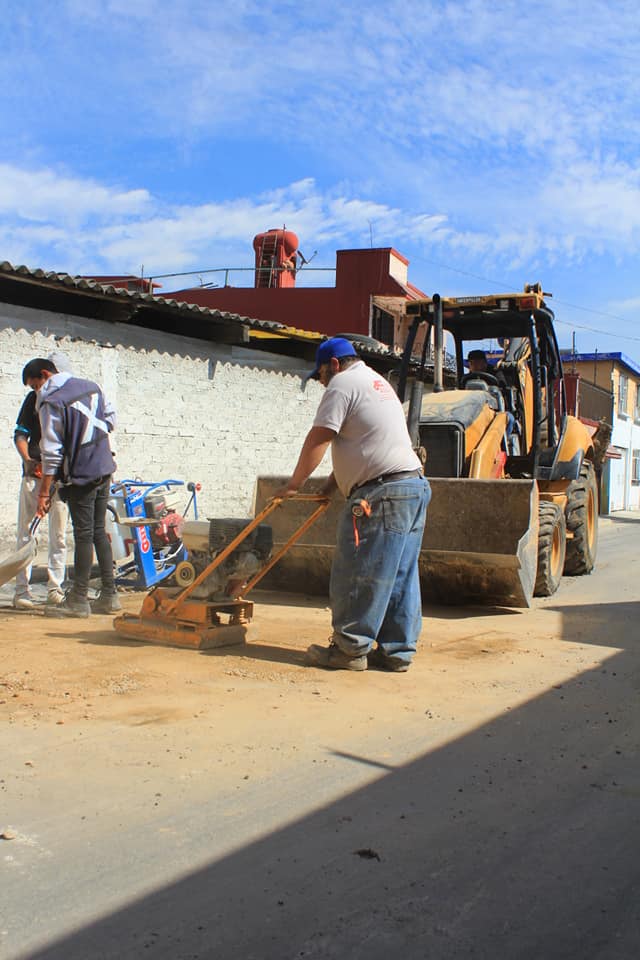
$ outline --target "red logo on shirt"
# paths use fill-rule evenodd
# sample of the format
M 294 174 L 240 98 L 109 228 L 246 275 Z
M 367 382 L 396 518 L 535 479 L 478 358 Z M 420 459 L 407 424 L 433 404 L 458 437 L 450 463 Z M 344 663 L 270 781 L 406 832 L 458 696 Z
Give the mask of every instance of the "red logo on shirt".
M 379 392 L 388 396 L 392 389 L 389 384 L 384 378 L 380 380 L 374 380 L 373 385 L 374 389 Z

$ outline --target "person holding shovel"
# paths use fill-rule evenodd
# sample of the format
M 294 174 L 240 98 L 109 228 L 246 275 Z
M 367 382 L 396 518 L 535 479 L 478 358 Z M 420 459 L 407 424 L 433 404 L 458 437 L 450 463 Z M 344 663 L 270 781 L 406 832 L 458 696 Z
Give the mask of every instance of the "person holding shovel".
M 22 461 L 22 477 L 20 486 L 17 527 L 17 549 L 23 548 L 30 540 L 30 525 L 37 511 L 39 484 L 42 473 L 40 449 L 40 424 L 36 406 L 37 393 L 32 390 L 25 399 L 18 414 L 14 435 L 14 443 Z M 66 571 L 66 530 L 68 514 L 65 504 L 55 498 L 48 515 L 48 579 L 47 604 L 59 605 L 64 599 L 62 587 Z M 31 564 L 16 575 L 13 605 L 17 609 L 32 609 L 36 606 L 30 591 Z
M 105 518 L 112 476 L 115 466 L 108 437 L 115 425 L 115 412 L 96 383 L 58 371 L 53 362 L 35 357 L 23 369 L 23 383 L 37 392 L 37 405 L 42 433 L 41 450 L 43 474 L 38 494 L 37 514 L 43 517 L 52 507 L 51 491 L 54 479 L 57 485 L 56 495 L 68 504 L 72 522 L 75 543 L 73 583 L 60 606 L 45 608 L 45 616 L 87 618 L 91 612 L 112 614 L 121 608 L 115 587 L 111 546 L 105 530 Z M 87 595 L 95 546 L 102 584 L 100 596 L 90 605 Z

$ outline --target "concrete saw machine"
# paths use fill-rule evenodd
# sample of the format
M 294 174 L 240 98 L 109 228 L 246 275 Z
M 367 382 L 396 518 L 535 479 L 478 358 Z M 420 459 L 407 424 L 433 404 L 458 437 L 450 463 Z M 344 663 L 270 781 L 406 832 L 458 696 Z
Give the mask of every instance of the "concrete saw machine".
M 188 555 L 182 536 L 182 528 L 190 509 L 197 521 L 198 515 L 197 495 L 201 488 L 199 483 L 170 479 L 157 482 L 148 482 L 137 479 L 126 479 L 112 483 L 106 517 L 106 531 L 111 543 L 117 585 L 147 589 L 169 578 Z M 186 506 L 180 509 L 179 499 L 185 488 L 189 495 Z

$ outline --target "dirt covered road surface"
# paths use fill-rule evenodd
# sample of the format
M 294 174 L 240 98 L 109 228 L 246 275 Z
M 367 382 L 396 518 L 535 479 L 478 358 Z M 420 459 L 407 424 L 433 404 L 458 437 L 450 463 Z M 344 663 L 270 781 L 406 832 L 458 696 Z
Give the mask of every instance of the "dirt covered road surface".
M 525 611 L 451 607 L 426 609 L 420 653 L 408 674 L 327 672 L 303 666 L 304 648 L 329 636 L 330 617 L 323 600 L 255 592 L 256 609 L 248 646 L 201 653 L 128 642 L 114 633 L 109 616 L 66 622 L 0 607 L 0 957 L 77 960 L 128 958 L 279 960 L 298 958 L 441 958 L 621 960 L 640 956 L 640 764 L 639 514 L 602 521 L 599 569 L 590 577 L 565 580 L 558 594 Z M 141 596 L 127 595 L 125 609 L 138 610 Z

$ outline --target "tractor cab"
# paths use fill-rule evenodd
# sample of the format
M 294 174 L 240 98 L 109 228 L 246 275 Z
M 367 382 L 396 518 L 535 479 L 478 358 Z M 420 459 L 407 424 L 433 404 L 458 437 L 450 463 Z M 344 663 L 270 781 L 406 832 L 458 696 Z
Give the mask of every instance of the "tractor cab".
M 526 285 L 523 293 L 495 294 L 487 296 L 431 299 L 407 304 L 407 315 L 419 324 L 427 324 L 425 342 L 430 343 L 433 356 L 433 387 L 424 386 L 418 429 L 420 444 L 439 461 L 445 431 L 451 436 L 451 420 L 461 423 L 454 409 L 457 403 L 467 412 L 464 431 L 464 455 L 458 458 L 462 465 L 453 472 L 441 473 L 442 462 L 434 464 L 438 476 L 551 478 L 556 452 L 564 427 L 566 406 L 560 357 L 553 327 L 554 314 L 546 303 L 540 285 Z M 444 365 L 438 362 L 438 354 L 445 355 L 444 346 L 447 333 L 452 338 L 454 350 L 455 382 L 453 392 L 444 389 L 444 378 L 437 375 Z M 474 472 L 474 452 L 485 443 L 485 432 L 491 428 L 492 455 L 483 457 L 482 473 Z M 427 365 L 423 363 L 416 373 L 416 379 L 425 382 Z M 470 404 L 478 415 L 469 423 Z M 449 397 L 443 406 L 440 392 Z M 475 395 L 473 402 L 467 399 L 467 394 Z M 428 459 L 425 472 L 431 475 Z

